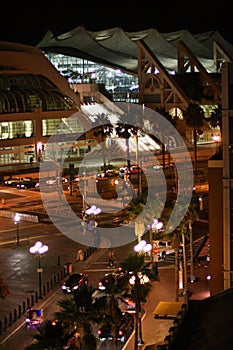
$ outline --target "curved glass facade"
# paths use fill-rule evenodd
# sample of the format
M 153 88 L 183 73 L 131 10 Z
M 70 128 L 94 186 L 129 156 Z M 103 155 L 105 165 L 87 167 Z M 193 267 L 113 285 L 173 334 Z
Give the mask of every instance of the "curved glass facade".
M 32 112 L 34 108 L 39 107 L 44 111 L 50 111 L 74 109 L 76 108 L 75 104 L 68 96 L 64 96 L 60 93 L 55 84 L 45 77 L 41 75 L 27 74 L 0 74 L 0 114 L 17 113 L 23 113 Z

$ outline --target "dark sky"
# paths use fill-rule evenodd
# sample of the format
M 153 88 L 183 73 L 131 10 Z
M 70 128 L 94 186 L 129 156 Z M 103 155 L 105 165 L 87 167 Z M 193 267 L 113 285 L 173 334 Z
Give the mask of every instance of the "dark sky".
M 189 2 L 182 6 L 173 1 L 171 5 L 166 1 L 159 3 L 154 1 L 138 4 L 134 1 L 127 2 L 113 1 L 108 1 L 104 7 L 101 1 L 95 3 L 75 0 L 20 0 L 16 4 L 6 0 L 1 6 L 0 41 L 6 41 L 19 42 L 31 45 L 36 45 L 43 37 L 48 29 L 52 30 L 56 34 L 60 34 L 70 30 L 80 25 L 84 25 L 88 30 L 101 30 L 111 28 L 118 26 L 127 31 L 136 31 L 151 28 L 155 28 L 160 32 L 169 32 L 183 29 L 187 29 L 194 33 L 199 33 L 214 30 L 219 30 L 224 37 L 233 44 L 233 21 L 231 18 L 231 9 L 224 5 L 224 9 L 219 2 L 217 9 L 211 1 L 210 6 L 205 1 L 205 9 L 200 8 L 203 1 L 199 3 Z

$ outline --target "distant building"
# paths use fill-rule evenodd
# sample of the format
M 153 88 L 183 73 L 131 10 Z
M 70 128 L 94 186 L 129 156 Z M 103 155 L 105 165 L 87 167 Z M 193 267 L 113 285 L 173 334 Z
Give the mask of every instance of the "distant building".
M 42 160 L 45 156 L 46 144 L 50 136 L 56 133 L 60 144 L 60 150 L 56 150 L 57 154 L 53 156 L 59 158 L 62 151 L 63 144 L 66 140 L 62 138 L 62 133 L 58 128 L 61 123 L 72 115 L 80 110 L 80 104 L 78 95 L 71 89 L 67 81 L 54 67 L 38 48 L 20 44 L 1 42 L 0 47 L 1 56 L 0 57 L 0 165 L 27 163 Z M 72 150 L 76 155 L 83 154 L 88 151 L 89 142 L 83 141 L 79 141 L 77 147 L 73 146 Z M 87 120 L 79 114 L 79 122 L 72 125 L 73 132 L 81 135 L 83 131 L 83 125 L 88 124 Z

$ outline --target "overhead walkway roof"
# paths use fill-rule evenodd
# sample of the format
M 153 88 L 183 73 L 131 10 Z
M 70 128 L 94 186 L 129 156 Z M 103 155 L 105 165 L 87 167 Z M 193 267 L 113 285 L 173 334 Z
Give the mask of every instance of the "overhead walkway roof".
M 177 62 L 178 58 L 177 45 L 179 41 L 184 42 L 203 65 L 208 72 L 216 72 L 215 67 L 213 47 L 215 41 L 219 44 L 229 56 L 233 57 L 233 45 L 226 40 L 218 31 L 210 31 L 198 34 L 193 34 L 186 30 L 181 30 L 168 33 L 161 33 L 157 30 L 153 28 L 141 31 L 132 32 L 128 32 L 119 27 L 115 27 L 110 29 L 99 31 L 88 31 L 82 26 L 78 26 L 72 30 L 56 36 L 50 31 L 47 32 L 42 40 L 38 43 L 37 47 L 46 52 L 52 52 L 87 59 L 97 63 L 106 65 L 115 69 L 119 68 L 133 74 L 137 74 L 138 68 L 138 58 L 137 41 L 142 39 L 158 58 L 166 69 L 172 71 L 177 71 Z

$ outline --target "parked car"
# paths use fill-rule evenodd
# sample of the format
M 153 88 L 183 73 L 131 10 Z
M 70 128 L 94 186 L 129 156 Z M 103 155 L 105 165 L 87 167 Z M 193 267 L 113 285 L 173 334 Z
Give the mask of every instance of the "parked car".
M 16 185 L 24 181 L 27 182 L 29 182 L 33 179 L 29 177 L 16 177 L 11 179 L 5 180 L 4 184 L 5 182 L 5 185 L 10 186 L 18 186 Z
M 156 248 L 157 248 L 157 253 L 159 261 L 161 259 L 165 259 L 167 255 L 174 253 L 174 248 L 173 248 L 170 240 L 153 240 L 153 247 Z
M 97 178 L 113 177 L 117 177 L 119 175 L 119 171 L 112 169 L 108 169 L 106 170 L 104 171 L 106 172 L 101 172 L 97 174 Z
M 112 280 L 113 281 L 124 276 L 124 272 L 120 267 L 114 271 L 110 273 L 107 273 L 99 280 L 98 285 L 98 289 L 101 290 L 105 290 L 107 285 L 108 285 L 108 282 Z
M 124 313 L 122 313 L 122 317 L 120 326 L 118 328 L 117 339 L 123 343 L 125 343 L 128 338 L 132 332 L 134 327 L 134 319 L 133 315 L 126 312 Z M 112 340 L 113 338 L 112 333 L 111 326 L 106 324 L 106 325 L 101 326 L 98 330 L 98 336 L 100 341 Z
M 145 169 L 140 169 L 141 168 L 137 165 L 131 165 L 129 169 L 127 166 L 124 166 L 119 169 L 119 176 L 123 178 L 125 174 L 126 175 L 132 175 L 137 174 L 141 171 L 139 170 L 142 170 L 144 173 Z
M 21 181 L 17 183 L 17 188 L 22 189 L 35 188 L 39 188 L 39 180 L 37 179 L 33 179 L 35 180 L 29 180 L 31 181 L 25 180 Z
M 88 277 L 86 273 L 73 273 L 75 274 L 71 274 L 63 284 L 62 287 L 63 292 L 66 293 L 71 293 L 78 289 L 81 285 L 85 285 L 88 284 Z

